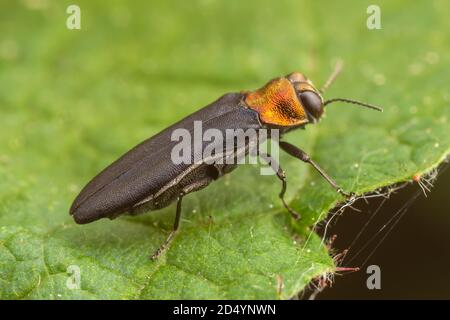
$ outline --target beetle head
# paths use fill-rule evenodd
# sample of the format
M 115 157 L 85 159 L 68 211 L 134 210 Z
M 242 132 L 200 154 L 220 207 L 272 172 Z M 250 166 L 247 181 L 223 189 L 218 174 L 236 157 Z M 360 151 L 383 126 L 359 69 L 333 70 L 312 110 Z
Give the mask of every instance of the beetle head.
M 302 106 L 306 112 L 309 122 L 316 123 L 320 119 L 323 114 L 324 110 L 324 104 L 323 99 L 319 91 L 315 87 L 310 80 L 306 78 L 304 74 L 297 72 L 295 72 L 288 75 L 287 78 L 293 85 L 297 96 Z

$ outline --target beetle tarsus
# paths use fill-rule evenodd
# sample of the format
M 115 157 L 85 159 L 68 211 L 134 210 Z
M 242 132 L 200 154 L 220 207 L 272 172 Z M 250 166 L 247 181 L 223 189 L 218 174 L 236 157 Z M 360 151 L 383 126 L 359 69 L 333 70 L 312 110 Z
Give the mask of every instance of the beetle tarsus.
M 174 235 L 175 235 L 176 231 L 171 231 L 165 242 L 152 254 L 150 258 L 154 261 L 158 259 L 164 251 L 165 251 L 172 240 Z
M 285 202 L 284 198 L 281 198 L 282 201 L 284 206 L 289 212 L 291 215 L 293 219 L 298 220 L 301 218 L 301 215 L 293 209 Z
M 295 220 L 299 220 L 301 217 L 301 215 L 296 211 L 289 206 L 286 202 L 284 198 L 284 195 L 286 191 L 287 185 L 286 179 L 284 171 L 280 168 L 279 171 L 280 173 L 281 171 L 282 175 L 279 175 L 277 171 L 277 175 L 278 177 L 282 182 L 282 189 L 279 195 L 280 200 L 281 199 L 284 206 Z
M 345 192 L 342 188 L 338 188 L 337 191 L 339 193 L 345 197 L 346 198 L 350 200 L 354 199 L 356 196 L 357 195 L 353 192 Z

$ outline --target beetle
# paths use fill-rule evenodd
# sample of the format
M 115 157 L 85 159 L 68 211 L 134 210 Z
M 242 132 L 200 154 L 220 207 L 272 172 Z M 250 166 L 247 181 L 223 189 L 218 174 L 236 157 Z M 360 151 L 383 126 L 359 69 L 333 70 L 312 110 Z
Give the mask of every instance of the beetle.
M 322 94 L 334 80 L 342 67 L 338 64 L 334 71 L 319 91 L 303 73 L 295 72 L 283 77 L 273 79 L 259 90 L 225 94 L 214 102 L 183 119 L 133 148 L 101 172 L 86 185 L 75 199 L 70 209 L 70 213 L 77 224 L 86 224 L 102 218 L 113 219 L 122 214 L 134 214 L 161 209 L 176 201 L 176 211 L 174 225 L 166 240 L 150 258 L 157 259 L 170 243 L 178 229 L 180 224 L 182 199 L 186 195 L 204 188 L 214 181 L 235 169 L 238 165 L 218 162 L 210 164 L 205 161 L 198 161 L 191 163 L 174 163 L 171 158 L 171 151 L 176 143 L 170 136 L 177 128 L 193 132 L 195 121 L 201 121 L 205 127 L 217 129 L 222 132 L 230 129 L 279 130 L 281 137 L 289 131 L 317 123 L 323 115 L 325 106 L 335 102 L 350 103 L 382 111 L 379 107 L 354 100 L 339 98 L 324 100 Z M 303 150 L 285 141 L 279 141 L 279 147 L 292 156 L 310 165 L 338 192 L 346 197 L 352 197 L 354 193 L 347 193 Z M 285 173 L 268 153 L 259 155 L 272 167 L 281 183 L 281 190 L 279 196 L 284 206 L 296 220 L 301 216 L 283 200 L 287 186 Z M 227 156 L 247 155 L 249 151 L 249 142 L 245 142 L 243 146 L 235 146 Z M 226 152 L 223 148 L 216 156 L 224 157 Z M 200 148 L 206 148 L 204 142 Z

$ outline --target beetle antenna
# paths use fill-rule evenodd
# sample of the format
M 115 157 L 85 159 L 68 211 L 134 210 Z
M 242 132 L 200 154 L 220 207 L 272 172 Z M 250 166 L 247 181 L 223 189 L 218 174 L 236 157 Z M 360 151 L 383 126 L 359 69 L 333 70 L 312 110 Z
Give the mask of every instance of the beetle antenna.
M 323 105 L 325 106 L 328 104 L 336 102 L 343 102 L 347 103 L 354 104 L 372 109 L 382 112 L 383 112 L 383 109 L 381 107 L 366 103 L 350 99 L 342 98 L 333 98 L 335 99 L 330 99 L 325 101 Z
M 343 62 L 340 58 L 340 60 L 338 60 L 333 71 L 319 91 L 321 93 L 323 93 L 335 80 L 342 70 L 343 66 Z

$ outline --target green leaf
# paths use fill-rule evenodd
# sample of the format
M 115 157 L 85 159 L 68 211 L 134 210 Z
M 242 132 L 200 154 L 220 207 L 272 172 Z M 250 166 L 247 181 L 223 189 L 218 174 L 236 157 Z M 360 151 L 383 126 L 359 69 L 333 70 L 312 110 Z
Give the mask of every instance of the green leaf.
M 444 160 L 450 149 L 448 71 L 450 64 L 447 1 L 405 3 L 398 1 L 381 1 L 382 30 L 367 30 L 366 25 L 368 1 L 340 2 L 256 1 L 234 2 L 194 1 L 162 2 L 135 1 L 132 6 L 123 1 L 78 1 L 82 14 L 81 30 L 67 30 L 65 24 L 67 2 L 7 2 L 0 5 L 0 244 L 0 299 L 77 299 L 250 298 L 285 299 L 296 295 L 312 278 L 334 270 L 334 264 L 320 238 L 309 227 L 321 219 L 342 199 L 308 166 L 285 155 L 281 155 L 281 164 L 288 177 L 288 200 L 303 216 L 297 224 L 282 207 L 278 198 L 280 185 L 275 176 L 261 176 L 256 166 L 245 166 L 184 200 L 182 227 L 166 254 L 156 263 L 147 258 L 164 240 L 174 220 L 174 206 L 137 217 L 122 217 L 112 222 L 105 220 L 82 226 L 76 225 L 68 214 L 70 203 L 85 183 L 96 173 L 132 146 L 227 92 L 257 88 L 272 78 L 297 70 L 304 72 L 320 87 L 339 56 L 346 64 L 344 72 L 325 96 L 354 98 L 381 105 L 386 109 L 382 114 L 343 104 L 330 106 L 324 119 L 318 125 L 290 133 L 286 138 L 306 151 L 347 190 L 361 194 L 402 181 L 410 181 L 414 174 L 427 172 Z M 68 285 L 70 265 L 80 269 L 81 288 L 70 290 Z

